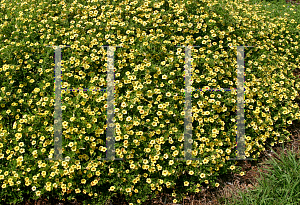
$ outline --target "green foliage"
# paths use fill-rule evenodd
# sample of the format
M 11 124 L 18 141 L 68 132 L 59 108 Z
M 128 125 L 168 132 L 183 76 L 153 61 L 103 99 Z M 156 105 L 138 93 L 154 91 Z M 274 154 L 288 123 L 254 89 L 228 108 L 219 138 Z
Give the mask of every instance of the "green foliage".
M 235 162 L 228 159 L 235 158 L 236 136 L 236 64 L 236 46 L 255 46 L 245 49 L 245 114 L 246 158 L 257 158 L 266 145 L 287 142 L 290 133 L 284 128 L 300 117 L 298 106 L 294 102 L 299 90 L 299 82 L 291 72 L 299 66 L 299 21 L 283 18 L 269 17 L 267 22 L 261 12 L 250 6 L 244 7 L 249 1 L 234 2 L 216 1 L 184 1 L 140 2 L 114 1 L 110 4 L 104 1 L 13 1 L 2 0 L 0 22 L 0 72 L 3 77 L 0 88 L 0 179 L 2 183 L 1 197 L 6 197 L 9 203 L 21 198 L 21 193 L 30 190 L 34 199 L 52 192 L 58 193 L 59 198 L 81 198 L 92 204 L 102 204 L 116 193 L 124 194 L 127 200 L 134 204 L 145 201 L 148 195 L 154 196 L 164 189 L 174 189 L 174 203 L 181 200 L 186 192 L 199 192 L 202 185 L 217 186 L 215 179 L 221 173 L 232 171 Z M 105 157 L 106 147 L 106 103 L 107 93 L 98 91 L 62 92 L 63 128 L 62 152 L 64 158 L 69 157 L 70 161 L 48 161 L 44 159 L 53 156 L 54 132 L 53 128 L 54 96 L 53 86 L 54 50 L 49 45 L 71 45 L 62 49 L 62 88 L 107 88 L 107 48 L 99 47 L 104 45 L 119 46 L 114 54 L 115 80 L 116 158 L 123 158 L 123 161 L 98 161 Z M 185 93 L 184 48 L 176 48 L 175 45 L 201 45 L 192 49 L 192 88 L 229 88 L 233 91 L 196 91 L 192 92 L 193 112 L 193 157 L 204 159 L 197 161 L 176 161 L 175 158 L 183 158 L 184 106 Z M 11 195 L 17 189 L 19 196 Z
M 235 197 L 229 200 L 225 198 L 225 202 L 223 204 L 239 205 L 262 204 L 266 205 L 269 204 L 299 204 L 300 200 L 300 182 L 299 178 L 300 172 L 299 173 L 300 167 L 300 158 L 299 154 L 295 155 L 295 151 L 293 148 L 292 151 L 287 151 L 287 157 L 283 152 L 280 156 L 276 154 L 279 160 L 270 158 L 265 164 L 271 165 L 271 168 L 263 169 L 269 172 L 268 173 L 264 173 L 260 171 L 259 185 L 245 193 L 240 192 L 238 193 L 234 193 Z M 283 149 L 285 147 L 282 145 Z M 270 149 L 274 152 L 272 148 Z

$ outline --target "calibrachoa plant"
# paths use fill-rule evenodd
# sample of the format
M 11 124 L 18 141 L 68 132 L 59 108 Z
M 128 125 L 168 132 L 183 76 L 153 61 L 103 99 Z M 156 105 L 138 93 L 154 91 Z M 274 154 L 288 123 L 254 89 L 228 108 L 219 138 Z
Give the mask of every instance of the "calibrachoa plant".
M 267 143 L 272 145 L 289 140 L 290 133 L 284 128 L 294 120 L 299 119 L 299 107 L 294 101 L 298 93 L 299 83 L 292 73 L 295 68 L 299 68 L 299 22 L 287 17 L 267 19 L 246 1 L 156 1 L 128 1 L 74 0 L 45 1 L 35 0 L 1 0 L 0 33 L 0 72 L 2 77 L 0 88 L 0 180 L 1 188 L 0 197 L 10 203 L 21 202 L 23 194 L 30 194 L 35 200 L 41 196 L 57 196 L 61 199 L 84 199 L 85 203 L 102 204 L 117 193 L 124 194 L 131 205 L 145 202 L 150 194 L 153 198 L 164 189 L 173 189 L 174 203 L 180 202 L 187 192 L 200 192 L 202 186 L 220 186 L 215 181 L 219 174 L 230 172 L 245 174 L 235 167 L 235 161 L 228 159 L 236 157 L 236 85 L 236 46 L 255 46 L 245 49 L 245 119 L 246 157 L 257 159 Z M 183 143 L 185 87 L 184 80 L 185 49 L 176 46 L 197 45 L 192 50 L 192 84 L 195 89 L 231 88 L 231 91 L 192 91 L 193 129 L 193 157 L 204 159 L 179 161 L 174 158 L 184 158 Z M 68 45 L 71 47 L 62 49 L 62 88 L 89 88 L 89 91 L 62 91 L 63 133 L 62 138 L 63 156 L 71 161 L 44 160 L 53 157 L 54 131 L 54 49 L 48 46 Z M 107 48 L 102 45 L 117 46 L 114 57 L 115 87 L 115 144 L 116 158 L 123 158 L 122 162 L 98 160 L 106 157 L 106 92 L 91 90 L 107 87 Z

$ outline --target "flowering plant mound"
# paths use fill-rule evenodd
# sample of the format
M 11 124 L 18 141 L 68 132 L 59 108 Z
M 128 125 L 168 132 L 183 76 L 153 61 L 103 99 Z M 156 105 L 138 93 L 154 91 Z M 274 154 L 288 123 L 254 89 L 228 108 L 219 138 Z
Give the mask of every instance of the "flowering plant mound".
M 148 194 L 154 197 L 165 188 L 174 189 L 174 203 L 181 201 L 186 192 L 200 192 L 203 185 L 218 186 L 215 180 L 220 174 L 239 171 L 234 164 L 236 143 L 237 77 L 236 46 L 254 46 L 245 50 L 245 156 L 256 160 L 266 144 L 272 145 L 289 140 L 289 132 L 284 128 L 300 115 L 298 106 L 294 101 L 299 91 L 299 82 L 291 72 L 299 66 L 299 22 L 282 18 L 267 19 L 244 1 L 227 2 L 219 1 L 187 1 L 178 3 L 174 1 L 123 1 L 115 0 L 110 4 L 100 0 L 50 1 L 12 1 L 2 0 L 0 22 L 0 72 L 3 77 L 0 82 L 0 163 L 1 199 L 5 198 L 9 204 L 22 201 L 22 195 L 30 193 L 35 200 L 41 196 L 58 195 L 60 199 L 85 199 L 85 203 L 103 204 L 117 193 L 124 194 L 131 204 L 139 204 L 147 200 Z M 231 91 L 192 91 L 193 128 L 192 156 L 203 160 L 175 160 L 184 157 L 185 56 L 184 49 L 175 45 L 196 45 L 201 47 L 192 49 L 192 88 L 200 89 L 230 88 Z M 55 101 L 53 76 L 54 70 L 54 49 L 48 46 L 67 45 L 71 46 L 62 49 L 62 156 L 70 160 L 45 160 L 54 156 L 54 105 Z M 107 48 L 103 45 L 116 46 L 114 57 L 114 81 L 115 157 L 124 159 L 119 161 L 99 160 L 106 158 L 106 147 L 107 93 L 92 89 L 107 87 Z M 90 88 L 90 90 L 72 91 L 63 89 L 79 89 Z

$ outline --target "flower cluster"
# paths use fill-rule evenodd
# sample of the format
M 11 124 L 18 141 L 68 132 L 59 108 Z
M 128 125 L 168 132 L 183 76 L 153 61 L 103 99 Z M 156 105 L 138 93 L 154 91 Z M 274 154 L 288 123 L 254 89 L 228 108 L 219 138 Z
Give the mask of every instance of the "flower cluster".
M 0 87 L 0 180 L 2 185 L 0 196 L 16 199 L 14 190 L 33 191 L 35 199 L 54 190 L 71 198 L 87 195 L 92 199 L 105 201 L 111 192 L 119 192 L 126 195 L 131 204 L 139 204 L 146 200 L 147 194 L 157 194 L 165 188 L 176 188 L 173 194 L 175 203 L 187 192 L 200 192 L 203 185 L 219 187 L 215 180 L 219 173 L 238 171 L 231 159 L 236 157 L 236 113 L 237 107 L 236 46 L 251 46 L 255 48 L 245 48 L 245 154 L 247 158 L 257 158 L 267 144 L 273 145 L 289 139 L 289 132 L 284 128 L 300 116 L 298 105 L 294 103 L 300 84 L 291 72 L 299 66 L 299 37 L 295 31 L 299 31 L 300 26 L 295 19 L 282 18 L 266 19 L 252 6 L 243 7 L 234 2 L 208 1 L 187 1 L 179 3 L 175 1 L 113 1 L 109 4 L 102 0 L 48 1 L 12 1 L 2 0 L 0 10 L 4 12 L 0 19 L 0 72 L 3 77 Z M 44 160 L 54 157 L 54 110 L 55 98 L 53 89 L 54 49 L 49 46 L 71 45 L 62 49 L 62 155 L 70 161 Z M 115 91 L 114 95 L 115 143 L 115 157 L 124 159 L 120 161 L 104 160 L 107 149 L 106 144 L 107 92 L 102 92 L 97 88 L 107 88 L 107 49 L 104 45 L 119 46 L 114 53 Z M 175 160 L 185 156 L 184 146 L 185 68 L 185 49 L 177 46 L 198 45 L 192 49 L 192 112 L 193 126 L 192 156 L 203 160 Z M 218 88 L 228 88 L 232 91 L 217 91 Z M 69 91 L 88 88 L 88 91 Z

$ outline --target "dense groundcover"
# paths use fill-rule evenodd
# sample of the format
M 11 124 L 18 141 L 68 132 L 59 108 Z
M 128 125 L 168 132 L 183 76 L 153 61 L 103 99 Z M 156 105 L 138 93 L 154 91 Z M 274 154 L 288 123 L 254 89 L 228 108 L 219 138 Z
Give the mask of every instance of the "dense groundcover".
M 0 10 L 0 72 L 2 77 L 0 81 L 0 180 L 1 188 L 0 197 L 8 203 L 22 201 L 22 195 L 29 194 L 35 199 L 41 196 L 58 196 L 65 199 L 77 198 L 93 204 L 102 204 L 116 193 L 124 194 L 130 203 L 139 204 L 147 199 L 148 194 L 153 197 L 164 188 L 174 189 L 174 203 L 180 201 L 186 192 L 199 192 L 202 185 L 219 186 L 214 180 L 222 173 L 236 171 L 234 163 L 236 143 L 237 78 L 237 48 L 232 46 L 254 46 L 245 49 L 245 102 L 244 106 L 245 126 L 246 157 L 257 159 L 267 143 L 272 145 L 289 140 L 289 133 L 285 128 L 295 120 L 299 119 L 299 106 L 294 102 L 299 90 L 299 81 L 292 74 L 293 70 L 299 67 L 299 22 L 284 18 L 268 19 L 244 1 L 223 2 L 219 1 L 71 1 L 14 1 L 2 0 Z M 124 159 L 119 161 L 97 160 L 106 156 L 106 145 L 107 93 L 93 90 L 70 92 L 62 90 L 62 136 L 63 158 L 69 157 L 69 161 L 50 161 L 45 159 L 54 155 L 54 135 L 54 49 L 48 46 L 69 45 L 62 49 L 62 88 L 107 88 L 107 46 L 119 46 L 114 53 L 115 157 Z M 192 156 L 201 160 L 174 160 L 184 157 L 185 55 L 185 47 L 177 47 L 189 45 L 200 46 L 192 49 L 192 87 L 196 89 L 228 88 L 232 91 L 192 91 L 193 131 Z M 293 33 L 286 32 L 289 27 L 294 27 Z

